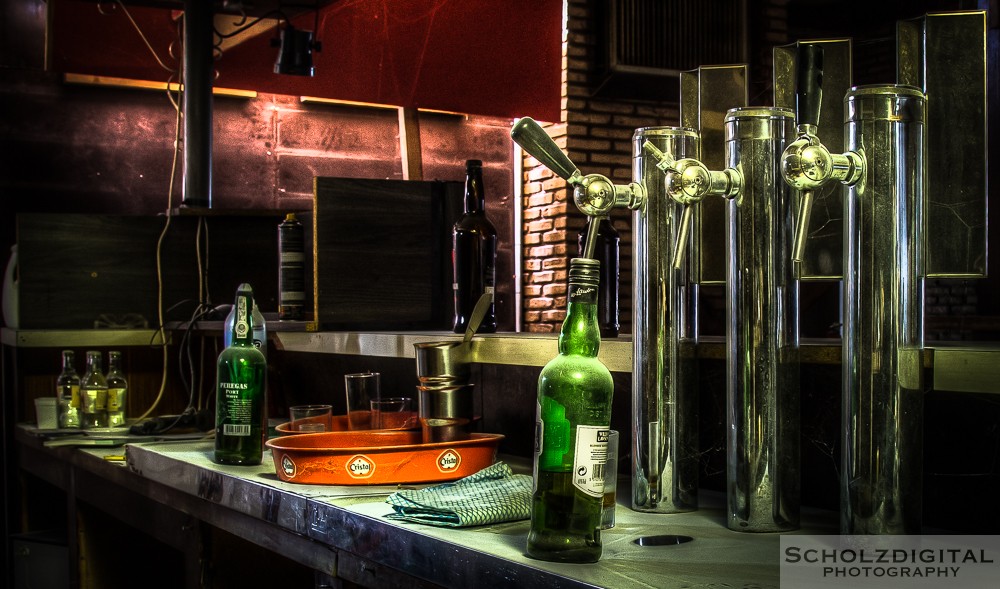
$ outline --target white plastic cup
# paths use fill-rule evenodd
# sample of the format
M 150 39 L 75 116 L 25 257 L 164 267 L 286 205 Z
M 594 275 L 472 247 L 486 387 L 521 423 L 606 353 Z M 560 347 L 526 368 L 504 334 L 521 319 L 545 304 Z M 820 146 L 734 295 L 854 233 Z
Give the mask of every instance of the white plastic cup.
M 37 425 L 38 429 L 58 429 L 58 406 L 56 397 L 42 397 L 35 399 L 35 404 Z

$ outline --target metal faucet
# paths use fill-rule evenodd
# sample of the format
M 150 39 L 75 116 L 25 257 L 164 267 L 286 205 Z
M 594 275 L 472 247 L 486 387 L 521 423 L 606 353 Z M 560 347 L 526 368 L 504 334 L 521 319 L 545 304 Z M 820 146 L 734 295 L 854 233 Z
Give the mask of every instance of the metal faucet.
M 608 178 L 600 174 L 583 175 L 567 156 L 536 121 L 529 117 L 524 117 L 517 120 L 511 130 L 511 138 L 527 152 L 573 187 L 574 202 L 578 209 L 588 216 L 588 222 L 594 224 L 593 229 L 588 231 L 587 238 L 582 257 L 592 258 L 598 234 L 596 223 L 616 206 L 633 209 L 638 208 L 645 197 L 645 191 L 641 185 L 634 182 L 624 185 L 615 184 Z
M 693 221 L 693 206 L 708 196 L 719 196 L 732 199 L 742 190 L 743 182 L 741 173 L 735 168 L 730 167 L 720 171 L 711 171 L 700 160 L 693 158 L 683 158 L 675 161 L 669 154 L 664 153 L 648 141 L 642 146 L 658 162 L 656 166 L 665 174 L 664 184 L 667 195 L 678 203 L 684 205 L 683 215 L 680 221 L 680 234 L 675 243 L 673 259 L 675 269 L 680 269 L 685 259 L 685 250 Z
M 851 187 L 863 179 L 866 163 L 863 150 L 833 153 L 818 138 L 818 127 L 822 97 L 823 51 L 822 46 L 811 44 L 798 46 L 796 86 L 796 100 L 797 138 L 788 145 L 781 158 L 782 176 L 791 187 L 801 192 L 801 197 L 795 232 L 792 260 L 798 264 L 803 261 L 815 191 L 831 182 L 840 182 Z

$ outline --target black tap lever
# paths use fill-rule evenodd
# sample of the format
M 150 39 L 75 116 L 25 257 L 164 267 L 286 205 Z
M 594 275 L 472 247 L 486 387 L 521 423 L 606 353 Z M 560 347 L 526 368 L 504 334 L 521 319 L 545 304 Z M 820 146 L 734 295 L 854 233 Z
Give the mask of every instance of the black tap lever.
M 797 48 L 796 65 L 796 118 L 798 126 L 809 125 L 815 128 L 819 126 L 822 98 L 823 56 L 823 47 L 813 42 L 812 44 L 799 44 Z

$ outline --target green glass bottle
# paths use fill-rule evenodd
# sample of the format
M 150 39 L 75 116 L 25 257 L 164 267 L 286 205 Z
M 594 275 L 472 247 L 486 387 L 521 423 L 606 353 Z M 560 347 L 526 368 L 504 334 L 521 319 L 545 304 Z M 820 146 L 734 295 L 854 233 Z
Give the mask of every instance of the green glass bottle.
M 596 562 L 601 556 L 600 528 L 603 503 L 603 488 L 614 385 L 610 372 L 597 357 L 600 344 L 600 332 L 597 315 L 600 263 L 594 259 L 574 258 L 570 264 L 567 313 L 559 338 L 559 354 L 544 367 L 539 377 L 531 525 L 527 541 L 527 556 L 543 560 L 563 562 Z
M 238 287 L 234 306 L 235 314 L 232 332 L 232 343 L 221 352 L 217 366 L 217 382 L 215 448 L 215 461 L 222 464 L 243 465 L 257 465 L 261 464 L 266 432 L 265 387 L 266 379 L 266 362 L 262 353 L 253 344 L 253 293 L 250 285 L 244 283 Z

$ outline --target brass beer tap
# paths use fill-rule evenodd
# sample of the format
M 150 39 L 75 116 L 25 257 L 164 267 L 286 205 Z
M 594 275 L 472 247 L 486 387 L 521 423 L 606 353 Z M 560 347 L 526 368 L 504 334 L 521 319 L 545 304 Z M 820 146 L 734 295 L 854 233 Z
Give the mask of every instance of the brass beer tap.
M 635 182 L 622 185 L 615 184 L 606 176 L 599 174 L 582 174 L 569 158 L 537 123 L 529 117 L 524 117 L 517 120 L 511 130 L 511 138 L 527 152 L 573 187 L 574 202 L 578 209 L 588 216 L 588 222 L 596 224 L 600 218 L 607 215 L 615 207 L 626 207 L 632 210 L 639 208 L 646 195 L 643 186 Z M 598 231 L 588 231 L 583 257 L 593 258 Z
M 803 259 L 815 191 L 830 182 L 840 182 L 849 186 L 857 184 L 864 176 L 866 161 L 863 150 L 833 153 L 818 138 L 818 126 L 822 96 L 823 48 L 815 44 L 799 45 L 797 58 L 796 101 L 797 138 L 788 145 L 781 158 L 781 169 L 784 179 L 793 189 L 800 191 L 801 197 L 795 231 L 792 261 L 798 263 Z

